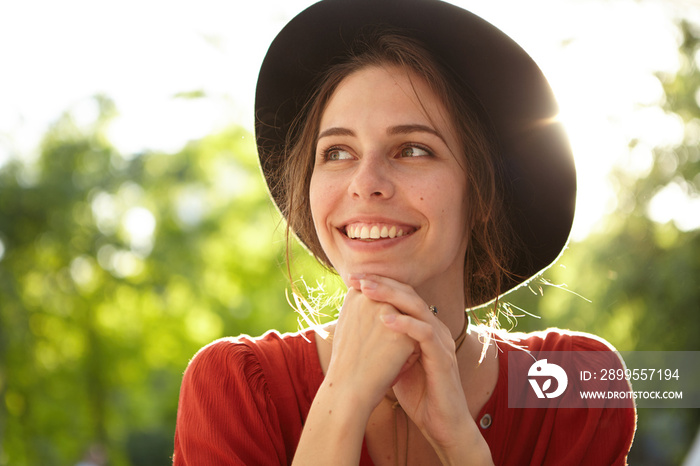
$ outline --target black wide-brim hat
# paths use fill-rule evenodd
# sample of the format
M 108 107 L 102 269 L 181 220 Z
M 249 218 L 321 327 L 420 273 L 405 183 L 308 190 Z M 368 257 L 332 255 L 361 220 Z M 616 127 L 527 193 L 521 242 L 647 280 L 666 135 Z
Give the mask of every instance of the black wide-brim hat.
M 347 55 L 355 38 L 372 26 L 387 26 L 419 39 L 434 57 L 459 77 L 481 104 L 494 133 L 502 186 L 507 186 L 504 202 L 507 217 L 523 245 L 510 269 L 511 275 L 506 276 L 503 291 L 507 291 L 530 279 L 555 261 L 566 245 L 573 221 L 576 191 L 576 176 L 571 148 L 561 123 L 557 121 L 558 107 L 550 87 L 538 66 L 520 46 L 490 23 L 459 7 L 437 0 L 324 0 L 311 6 L 291 20 L 272 42 L 260 70 L 256 94 L 256 136 L 261 167 L 274 201 L 281 207 L 282 195 L 275 187 L 279 186 L 279 165 L 283 164 L 288 131 L 314 90 L 313 85 L 330 64 Z

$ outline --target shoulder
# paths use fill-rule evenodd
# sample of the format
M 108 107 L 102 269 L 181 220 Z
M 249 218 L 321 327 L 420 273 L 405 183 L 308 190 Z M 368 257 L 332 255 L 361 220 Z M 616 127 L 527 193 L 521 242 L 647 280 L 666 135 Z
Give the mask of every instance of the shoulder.
M 512 363 L 529 366 L 533 360 L 547 360 L 551 363 L 554 362 L 563 367 L 574 376 L 581 370 L 594 371 L 604 369 L 613 370 L 624 369 L 624 362 L 612 344 L 601 337 L 588 333 L 552 328 L 547 330 L 528 333 L 504 333 L 499 335 L 498 342 L 499 348 L 507 354 Z
M 274 330 L 270 330 L 263 335 L 256 337 L 252 337 L 246 334 L 242 334 L 236 337 L 227 337 L 216 340 L 200 349 L 196 354 L 192 361 L 202 358 L 215 358 L 237 356 L 248 354 L 286 353 L 298 351 L 304 351 L 309 346 L 313 345 L 314 341 L 313 331 L 309 330 L 293 333 L 287 333 L 281 334 Z
M 499 341 L 514 349 L 524 349 L 531 352 L 550 351 L 616 351 L 612 344 L 600 337 L 589 333 L 553 328 L 545 330 L 527 333 L 509 333 L 504 332 L 497 335 Z
M 601 369 L 618 370 L 625 366 L 612 344 L 600 337 L 587 333 L 552 328 L 547 330 L 528 333 L 498 333 L 498 346 L 502 351 L 501 364 L 507 378 L 507 405 L 522 408 L 543 408 L 515 410 L 520 417 L 517 432 L 535 446 L 527 455 L 541 459 L 532 463 L 573 464 L 623 464 L 630 448 L 636 425 L 636 413 L 633 402 L 625 395 L 631 390 L 627 381 L 603 380 L 592 375 Z M 622 397 L 618 400 L 598 399 L 583 397 L 582 391 L 606 393 L 613 391 Z M 537 434 L 525 434 L 533 429 Z M 583 378 L 583 371 L 590 375 Z M 538 373 L 538 366 L 544 372 Z
M 197 352 L 188 365 L 183 378 L 183 387 L 199 387 L 207 391 L 214 389 L 231 396 L 235 393 L 247 392 L 254 393 L 268 393 L 274 400 L 282 400 L 296 399 L 303 407 L 311 402 L 324 377 L 320 364 L 316 347 L 314 330 L 306 330 L 301 332 L 281 334 L 275 331 L 270 331 L 259 337 L 251 337 L 247 335 L 219 339 L 207 345 Z
M 259 337 L 243 335 L 218 339 L 200 349 L 190 361 L 186 372 L 199 372 L 214 373 L 220 376 L 230 375 L 246 375 L 250 377 L 261 375 L 267 368 L 282 364 L 287 367 L 299 365 L 306 366 L 313 357 L 315 348 L 312 331 L 281 334 L 276 331 L 270 331 Z
M 311 402 L 311 394 L 317 381 L 307 367 L 313 367 L 315 351 L 312 331 L 281 335 L 274 330 L 259 337 L 242 336 L 216 340 L 199 350 L 189 363 L 181 385 L 175 441 L 175 464 L 284 464 L 291 459 L 303 425 L 303 418 Z

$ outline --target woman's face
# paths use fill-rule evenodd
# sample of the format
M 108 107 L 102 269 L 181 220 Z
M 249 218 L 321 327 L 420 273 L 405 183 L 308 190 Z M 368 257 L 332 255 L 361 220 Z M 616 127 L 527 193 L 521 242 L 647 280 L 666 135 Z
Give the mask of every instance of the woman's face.
M 350 273 L 371 273 L 389 277 L 418 288 L 424 286 L 437 290 L 457 286 L 461 293 L 466 246 L 468 210 L 464 158 L 456 138 L 454 127 L 443 106 L 424 80 L 397 67 L 368 67 L 350 75 L 342 81 L 329 101 L 321 120 L 310 187 L 310 203 L 314 224 L 321 246 L 335 269 L 343 277 Z

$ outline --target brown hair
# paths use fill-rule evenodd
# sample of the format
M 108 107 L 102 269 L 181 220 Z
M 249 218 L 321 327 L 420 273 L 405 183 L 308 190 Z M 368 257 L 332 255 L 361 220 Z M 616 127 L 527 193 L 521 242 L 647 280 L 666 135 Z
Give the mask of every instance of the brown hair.
M 468 308 L 484 304 L 503 293 L 502 287 L 515 249 L 514 234 L 504 214 L 502 203 L 503 186 L 499 182 L 497 149 L 490 134 L 488 120 L 483 110 L 466 85 L 431 55 L 419 41 L 393 30 L 383 30 L 368 33 L 354 43 L 346 57 L 328 68 L 315 87 L 315 91 L 298 116 L 287 136 L 285 162 L 279 166 L 283 201 L 280 206 L 287 221 L 287 264 L 291 279 L 289 236 L 290 230 L 294 232 L 320 263 L 329 269 L 333 269 L 317 238 L 312 218 L 308 194 L 314 163 L 314 154 L 321 118 L 329 100 L 343 79 L 356 71 L 372 66 L 397 66 L 424 79 L 445 107 L 453 122 L 462 147 L 470 208 L 471 225 L 465 261 L 464 287 L 465 303 Z

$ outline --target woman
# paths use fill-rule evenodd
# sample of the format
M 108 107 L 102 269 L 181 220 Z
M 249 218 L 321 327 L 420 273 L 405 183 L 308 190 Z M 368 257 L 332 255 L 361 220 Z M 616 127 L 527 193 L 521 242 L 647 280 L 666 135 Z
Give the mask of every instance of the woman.
M 337 323 L 293 334 L 219 340 L 201 350 L 189 365 L 183 380 L 175 441 L 174 464 L 517 464 L 624 464 L 634 431 L 635 415 L 633 405 L 573 408 L 552 399 L 539 409 L 508 406 L 527 397 L 528 381 L 509 374 L 510 353 L 526 354 L 530 364 L 552 351 L 591 355 L 611 353 L 609 345 L 592 336 L 559 331 L 517 336 L 470 325 L 465 310 L 494 300 L 552 263 L 565 245 L 573 216 L 575 178 L 570 150 L 561 128 L 555 121 L 556 106 L 547 83 L 532 60 L 504 34 L 468 12 L 436 0 L 325 0 L 307 9 L 288 24 L 271 46 L 259 76 L 256 109 L 259 156 L 268 187 L 291 229 L 319 261 L 339 274 L 349 288 Z M 566 364 L 569 374 L 577 373 L 586 357 L 573 356 Z M 510 371 L 523 365 L 511 362 Z

